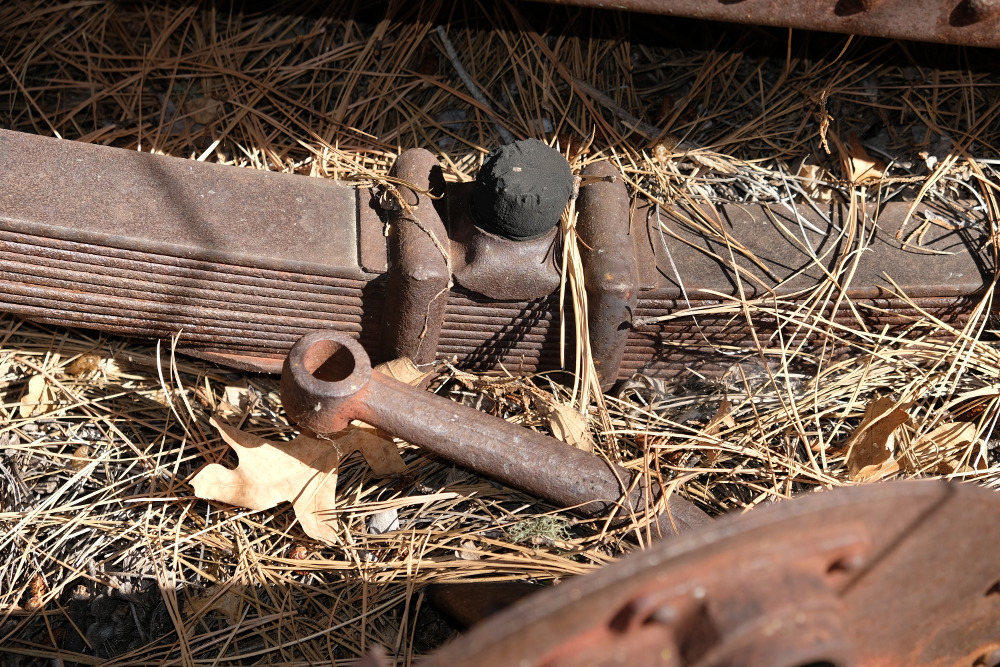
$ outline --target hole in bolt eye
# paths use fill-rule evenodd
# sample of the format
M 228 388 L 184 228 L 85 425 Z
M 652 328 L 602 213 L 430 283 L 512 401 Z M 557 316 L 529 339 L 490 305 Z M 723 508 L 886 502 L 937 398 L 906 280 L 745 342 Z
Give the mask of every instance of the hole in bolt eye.
M 313 377 L 326 382 L 335 382 L 343 380 L 350 376 L 355 368 L 355 361 L 354 356 L 349 349 L 334 341 L 318 341 L 309 347 L 304 356 L 304 365 L 306 369 Z
M 984 596 L 989 597 L 989 596 L 1000 595 L 1000 580 L 992 584 L 985 592 Z
M 827 568 L 827 574 L 830 575 L 844 574 L 848 572 L 850 568 L 844 559 L 838 559 L 829 564 Z
M 1000 667 L 1000 649 L 995 649 L 981 655 L 972 663 L 974 667 Z
M 842 17 L 850 16 L 871 10 L 871 0 L 838 0 L 833 13 L 837 16 Z
M 863 563 L 863 558 L 861 554 L 850 554 L 836 559 L 829 564 L 827 568 L 827 575 L 831 576 L 844 575 L 849 574 L 859 569 Z

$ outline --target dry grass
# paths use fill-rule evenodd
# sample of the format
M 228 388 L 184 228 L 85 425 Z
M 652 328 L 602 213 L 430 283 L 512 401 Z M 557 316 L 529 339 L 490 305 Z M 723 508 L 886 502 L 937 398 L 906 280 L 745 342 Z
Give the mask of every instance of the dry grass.
M 992 239 L 998 218 L 996 155 L 1000 146 L 996 53 L 630 18 L 628 16 L 513 3 L 449 10 L 450 3 L 298 3 L 235 14 L 219 3 L 9 2 L 0 7 L 0 126 L 133 149 L 323 177 L 378 179 L 403 148 L 432 147 L 444 164 L 447 178 L 468 181 L 503 128 L 514 136 L 557 141 L 577 169 L 591 160 L 611 157 L 621 165 L 633 190 L 665 207 L 679 201 L 772 201 L 776 206 L 805 206 L 817 186 L 856 203 L 931 196 L 953 203 L 957 198 L 977 203 L 952 213 Z M 207 421 L 229 385 L 246 385 L 243 428 L 272 439 L 291 435 L 270 378 L 240 376 L 174 357 L 169 349 L 0 320 L 0 642 L 11 665 L 60 658 L 66 663 L 136 665 L 346 662 L 377 642 L 406 665 L 433 642 L 423 621 L 421 588 L 428 582 L 476 578 L 547 581 L 582 574 L 643 543 L 641 531 L 605 531 L 407 448 L 404 479 L 376 480 L 358 456 L 337 471 L 336 544 L 320 544 L 305 537 L 287 507 L 259 513 L 196 500 L 187 482 L 206 461 L 234 461 Z M 998 350 L 985 337 L 990 301 L 985 300 L 962 332 L 928 316 L 909 332 L 848 330 L 824 319 L 844 282 L 829 279 L 798 301 L 730 299 L 711 309 L 750 321 L 758 316 L 778 318 L 779 334 L 759 342 L 759 352 L 785 360 L 776 369 L 748 361 L 720 381 L 662 383 L 603 398 L 604 406 L 592 412 L 606 454 L 675 482 L 680 491 L 714 513 L 740 509 L 818 487 L 849 484 L 844 445 L 875 396 L 894 396 L 912 419 L 897 432 L 898 476 L 947 475 L 997 485 L 1000 462 L 993 447 L 1000 389 Z M 854 350 L 850 361 L 822 363 L 814 376 L 796 376 L 797 331 L 818 331 Z M 882 180 L 865 188 L 852 183 L 850 155 L 837 147 L 854 135 L 889 165 Z M 517 382 L 481 387 L 498 411 L 532 426 L 539 422 Z M 973 423 L 977 437 L 942 448 L 920 438 L 942 423 Z M 539 378 L 535 384 L 567 399 L 600 406 L 585 377 L 569 394 Z M 400 530 L 375 535 L 366 528 L 374 513 L 398 511 Z M 441 24 L 484 104 L 462 82 L 436 27 Z M 31 376 L 43 376 L 47 393 L 43 406 L 22 404 Z M 852 249 L 863 248 L 865 226 L 851 219 Z M 797 177 L 802 162 L 819 167 L 822 181 Z M 858 253 L 844 253 L 837 277 L 849 276 Z M 712 422 L 725 401 L 732 421 Z

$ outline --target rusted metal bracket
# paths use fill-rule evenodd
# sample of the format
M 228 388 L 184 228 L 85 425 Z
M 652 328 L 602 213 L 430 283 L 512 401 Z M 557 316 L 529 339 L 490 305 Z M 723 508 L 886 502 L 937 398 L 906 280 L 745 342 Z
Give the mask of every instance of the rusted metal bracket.
M 424 667 L 449 667 L 657 665 L 672 667 L 802 667 L 806 665 L 836 667 L 996 665 L 1000 652 L 1000 569 L 993 554 L 1000 539 L 1000 499 L 995 492 L 971 485 L 936 481 L 914 481 L 854 487 L 813 494 L 737 517 L 727 517 L 691 533 L 655 545 L 590 575 L 573 578 L 543 592 L 532 594 L 419 662 Z
M 555 4 L 568 4 L 752 24 L 856 34 L 890 38 L 1000 48 L 1000 1 L 996 0 L 634 0 L 621 0 L 611 3 L 601 0 L 541 0 Z
M 411 351 L 417 357 L 451 358 L 468 369 L 528 372 L 558 368 L 561 349 L 556 265 L 558 235 L 518 243 L 469 228 L 470 184 L 441 184 L 430 154 L 406 153 L 396 171 L 416 188 L 396 187 L 400 197 L 415 204 L 393 210 L 369 189 L 326 180 L 207 164 L 0 130 L 0 161 L 23 167 L 0 171 L 0 309 L 45 322 L 93 328 L 124 335 L 179 339 L 180 346 L 189 352 L 248 369 L 279 372 L 284 355 L 304 332 L 332 328 L 355 337 L 372 357 L 383 359 Z M 599 180 L 581 188 L 579 209 L 595 357 L 606 383 L 640 370 L 651 375 L 671 374 L 695 366 L 700 373 L 718 374 L 783 324 L 764 313 L 749 319 L 711 308 L 738 296 L 792 299 L 835 273 L 846 254 L 859 256 L 841 308 L 826 316 L 856 328 L 905 327 L 924 312 L 959 325 L 993 276 L 984 233 L 933 201 L 919 205 L 911 216 L 909 203 L 891 203 L 861 211 L 862 229 L 850 227 L 845 208 L 835 203 L 791 208 L 744 204 L 660 209 L 629 200 L 622 181 Z M 401 286 L 416 274 L 430 287 L 418 298 Z M 597 163 L 592 174 L 614 177 L 612 165 Z M 677 311 L 701 307 L 703 314 L 678 318 Z M 800 332 L 807 357 L 814 333 Z M 437 245 L 419 226 L 436 229 Z M 927 232 L 909 237 L 921 224 Z
M 470 203 L 478 183 L 464 189 L 446 189 L 437 160 L 427 151 L 416 149 L 403 152 L 392 171 L 396 178 L 411 185 L 395 188 L 396 201 L 382 199 L 389 230 L 388 286 L 383 332 L 383 353 L 386 358 L 408 357 L 421 364 L 434 360 L 446 320 L 449 280 L 451 276 L 464 289 L 493 301 L 512 302 L 546 299 L 557 292 L 562 278 L 557 261 L 561 253 L 557 211 L 551 227 L 527 240 L 514 240 L 486 230 L 474 222 Z M 609 387 L 618 377 L 639 293 L 636 241 L 640 234 L 632 233 L 629 196 L 620 172 L 607 161 L 589 165 L 581 176 L 594 182 L 580 190 L 578 228 L 588 296 L 588 318 L 593 354 L 602 385 Z M 531 139 L 558 160 L 565 162 L 556 152 Z M 436 201 L 431 192 L 441 193 Z

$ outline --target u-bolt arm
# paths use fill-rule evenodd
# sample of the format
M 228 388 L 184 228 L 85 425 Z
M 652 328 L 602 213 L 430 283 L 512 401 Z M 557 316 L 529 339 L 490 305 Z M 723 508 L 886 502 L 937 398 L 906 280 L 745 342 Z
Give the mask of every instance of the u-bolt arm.
M 594 178 L 603 179 L 581 187 L 578 206 L 579 214 L 577 223 L 588 303 L 588 319 L 591 350 L 602 388 L 607 389 L 617 380 L 631 327 L 640 287 L 634 240 L 635 236 L 630 227 L 630 200 L 621 173 L 608 161 L 590 164 L 582 173 L 583 179 Z
M 286 360 L 281 378 L 281 393 L 286 411 L 297 424 L 318 433 L 333 433 L 346 427 L 352 419 L 359 419 L 455 463 L 587 517 L 602 516 L 615 512 L 620 519 L 632 513 L 644 514 L 648 501 L 660 497 L 660 487 L 634 483 L 634 473 L 559 441 L 413 387 L 372 370 L 367 354 L 355 340 L 335 331 L 319 331 L 304 336 L 292 348 Z M 688 501 L 672 495 L 668 498 L 668 511 L 657 518 L 661 533 L 667 535 L 708 522 L 707 515 Z
M 382 350 L 386 360 L 406 356 L 420 365 L 434 360 L 442 327 L 452 272 L 447 257 L 449 240 L 443 222 L 428 193 L 432 191 L 443 193 L 444 181 L 438 161 L 430 152 L 422 149 L 412 149 L 402 153 L 390 174 L 404 183 L 412 184 L 416 189 L 400 185 L 395 186 L 403 202 L 396 202 L 389 214 L 388 260 L 389 266 L 382 330 Z

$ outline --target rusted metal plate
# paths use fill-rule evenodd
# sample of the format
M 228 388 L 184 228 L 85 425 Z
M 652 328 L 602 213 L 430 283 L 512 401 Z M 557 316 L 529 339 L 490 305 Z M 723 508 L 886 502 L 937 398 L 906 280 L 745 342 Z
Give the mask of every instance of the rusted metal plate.
M 541 0 L 556 4 L 566 4 L 771 26 L 805 29 L 903 39 L 995 48 L 1000 47 L 1000 2 L 992 0 L 616 0 Z
M 109 148 L 0 130 L 0 164 L 6 165 L 0 178 L 0 212 L 5 230 L 54 235 L 59 238 L 166 255 L 222 261 L 255 257 L 262 265 L 281 263 L 284 267 L 310 265 L 330 267 L 338 275 L 360 275 L 357 256 L 358 200 L 356 189 L 337 181 L 305 178 Z
M 918 481 L 861 486 L 808 495 L 738 517 L 731 516 L 633 555 L 590 575 L 574 578 L 524 599 L 420 662 L 425 667 L 444 665 L 459 667 L 619 665 L 786 667 L 817 665 L 876 667 L 886 665 L 936 666 L 996 664 L 1000 640 L 1000 569 L 993 554 L 1000 539 L 1000 495 L 973 485 L 935 481 Z
M 272 373 L 295 340 L 308 331 L 332 328 L 355 336 L 373 357 L 383 356 L 386 276 L 374 271 L 384 264 L 386 238 L 367 191 L 304 176 L 270 174 L 0 131 L 3 155 L 21 166 L 0 172 L 0 308 L 45 322 L 93 328 L 124 335 L 169 338 L 179 334 L 181 347 Z M 828 204 L 823 217 L 803 204 L 797 214 L 774 206 L 731 205 L 697 210 L 707 231 L 698 233 L 682 221 L 697 211 L 680 208 L 668 211 L 638 206 L 631 225 L 639 235 L 639 292 L 629 324 L 618 377 L 640 370 L 664 375 L 692 367 L 707 373 L 722 372 L 754 347 L 752 332 L 765 341 L 780 321 L 760 311 L 751 320 L 718 311 L 676 318 L 680 310 L 716 305 L 735 295 L 793 297 L 798 290 L 810 289 L 848 255 L 861 257 L 849 283 L 841 278 L 854 307 L 827 313 L 834 321 L 873 330 L 912 323 L 920 307 L 948 322 L 960 324 L 993 271 L 980 232 L 956 220 L 954 231 L 930 224 L 918 247 L 903 247 L 896 234 L 915 245 L 922 208 L 903 227 L 909 204 L 892 202 L 869 212 L 865 223 L 852 231 L 840 206 Z M 558 368 L 561 351 L 558 295 L 498 302 L 456 284 L 447 295 L 436 353 L 470 369 L 530 372 Z M 202 199 L 206 188 L 226 194 L 228 204 L 155 204 L 170 197 Z M 453 186 L 443 203 L 464 201 L 463 186 Z M 893 294 L 892 279 L 915 301 L 913 305 Z M 745 251 L 731 250 L 721 232 L 741 243 Z M 934 220 L 949 219 L 948 211 L 939 209 Z M 821 258 L 822 270 L 811 257 L 809 248 Z M 509 267 L 515 281 L 519 267 Z
M 682 207 L 659 214 L 645 206 L 638 209 L 636 219 L 647 218 L 659 278 L 655 293 L 673 298 L 687 296 L 701 298 L 713 292 L 733 294 L 740 290 L 749 297 L 772 295 L 784 297 L 815 286 L 851 253 L 859 254 L 847 288 L 854 299 L 888 297 L 901 288 L 910 297 L 953 296 L 969 295 L 981 289 L 993 269 L 987 258 L 978 252 L 983 235 L 957 221 L 952 230 L 923 222 L 927 214 L 935 215 L 932 205 L 922 204 L 911 214 L 908 202 L 892 202 L 880 207 L 872 206 L 858 216 L 859 225 L 849 221 L 847 207 L 832 203 L 822 209 L 829 222 L 803 204 L 795 211 L 776 205 L 726 204 L 696 209 Z M 681 221 L 698 219 L 707 232 L 697 233 Z M 928 229 L 918 239 L 914 233 L 922 224 Z M 743 249 L 728 244 L 727 238 L 736 240 Z M 950 219 L 948 213 L 934 219 Z

